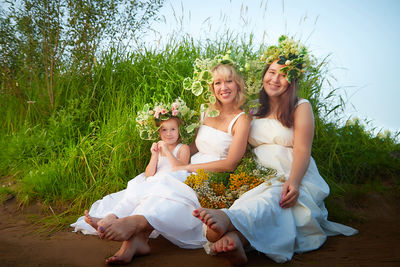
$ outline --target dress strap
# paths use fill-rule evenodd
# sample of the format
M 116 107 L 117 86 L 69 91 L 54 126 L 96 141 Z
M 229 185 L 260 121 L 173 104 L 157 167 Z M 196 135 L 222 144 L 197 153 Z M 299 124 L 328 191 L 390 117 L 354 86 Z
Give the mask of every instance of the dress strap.
M 296 106 L 296 107 L 300 105 L 301 104 L 305 103 L 309 103 L 310 102 L 306 99 L 301 99 L 297 101 Z
M 245 114 L 245 112 L 241 112 L 235 116 L 230 123 L 228 127 L 228 133 L 231 134 L 232 128 L 234 124 L 237 120 L 242 114 Z
M 182 143 L 179 143 L 174 149 L 172 155 L 173 153 L 174 157 L 177 157 L 178 152 L 180 148 L 182 145 Z

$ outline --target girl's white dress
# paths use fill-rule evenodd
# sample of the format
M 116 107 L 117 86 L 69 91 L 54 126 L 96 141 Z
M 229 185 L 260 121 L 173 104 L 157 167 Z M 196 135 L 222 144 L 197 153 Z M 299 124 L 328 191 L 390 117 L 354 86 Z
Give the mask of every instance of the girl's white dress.
M 126 189 L 106 196 L 102 199 L 95 202 L 89 210 L 89 214 L 93 217 L 102 218 L 109 214 L 113 213 L 119 217 L 124 217 L 134 215 L 143 215 L 155 230 L 150 237 L 157 237 L 159 233 L 176 245 L 183 248 L 200 248 L 206 243 L 206 239 L 202 234 L 202 222 L 192 215 L 193 209 L 201 208 L 195 191 L 184 183 L 189 173 L 184 171 L 171 172 L 172 168 L 166 157 L 160 157 L 157 168 L 157 173 L 153 176 L 146 178 L 144 173 L 141 174 L 129 181 Z M 202 163 L 219 160 L 226 158 L 233 137 L 231 131 L 233 125 L 242 112 L 231 121 L 227 133 L 205 125 L 200 126 L 195 142 L 199 152 L 191 157 L 191 164 Z M 80 231 L 85 234 L 90 234 L 97 235 L 97 231 L 91 226 L 84 221 L 84 216 L 81 216 L 72 226 L 75 232 Z M 179 148 L 177 147 L 172 154 L 176 155 Z
M 290 260 L 294 254 L 318 249 L 325 241 L 328 236 L 340 234 L 352 235 L 358 232 L 353 228 L 327 220 L 328 213 L 323 201 L 329 194 L 329 187 L 319 173 L 313 158 L 311 158 L 309 166 L 300 186 L 300 193 L 297 203 L 292 208 L 284 209 L 279 206 L 283 183 L 277 179 L 273 179 L 270 185 L 264 183 L 242 195 L 229 209 L 223 209 L 234 225 L 246 238 L 254 249 L 265 254 L 276 262 L 284 262 Z M 286 128 L 278 120 L 266 118 L 252 120 L 249 141 L 258 160 L 263 166 L 273 168 L 287 179 L 289 175 L 293 158 L 293 128 Z M 298 102 L 299 105 L 309 101 L 303 99 Z

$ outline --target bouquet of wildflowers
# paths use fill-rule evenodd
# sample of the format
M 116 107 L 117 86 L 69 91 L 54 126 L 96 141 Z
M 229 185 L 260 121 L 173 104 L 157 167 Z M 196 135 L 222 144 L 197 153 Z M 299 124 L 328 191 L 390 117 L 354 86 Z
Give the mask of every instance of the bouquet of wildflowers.
M 243 194 L 263 183 L 269 183 L 269 180 L 276 177 L 276 171 L 262 166 L 256 161 L 252 152 L 248 152 L 244 158 L 241 161 L 237 169 L 232 173 L 225 173 L 207 172 L 201 169 L 197 170 L 197 173 L 193 173 L 186 179 L 185 183 L 196 191 L 201 206 L 205 208 L 213 208 L 217 209 L 224 208 L 229 208 L 233 203 L 237 199 Z

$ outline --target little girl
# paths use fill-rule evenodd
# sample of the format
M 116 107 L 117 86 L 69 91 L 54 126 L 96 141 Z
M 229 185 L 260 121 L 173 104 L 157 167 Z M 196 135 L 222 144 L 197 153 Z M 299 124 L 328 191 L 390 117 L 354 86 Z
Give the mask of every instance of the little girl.
M 145 172 L 146 177 L 153 176 L 158 172 L 164 171 L 171 172 L 173 167 L 188 164 L 190 157 L 190 153 L 189 146 L 179 143 L 180 136 L 179 135 L 179 128 L 180 120 L 174 116 L 169 119 L 161 122 L 159 133 L 161 141 L 152 144 L 150 151 L 152 155 L 150 161 L 147 166 Z
M 145 196 L 160 189 L 163 185 L 163 178 L 167 173 L 172 172 L 172 168 L 181 165 L 185 165 L 189 163 L 190 155 L 190 150 L 188 145 L 180 143 L 179 126 L 181 122 L 179 118 L 175 116 L 171 116 L 170 118 L 157 123 L 160 141 L 153 143 L 151 147 L 151 158 L 144 172 L 128 182 L 127 189 L 113 194 L 108 195 L 102 199 L 95 202 L 92 206 L 89 212 L 85 209 L 85 216 L 78 219 L 76 223 L 71 225 L 77 231 L 81 231 L 85 234 L 95 234 L 99 233 L 101 238 L 101 230 L 105 228 L 112 223 L 115 219 L 128 216 L 137 211 L 137 206 L 146 200 Z M 188 172 L 180 171 L 175 176 L 181 183 L 185 180 Z

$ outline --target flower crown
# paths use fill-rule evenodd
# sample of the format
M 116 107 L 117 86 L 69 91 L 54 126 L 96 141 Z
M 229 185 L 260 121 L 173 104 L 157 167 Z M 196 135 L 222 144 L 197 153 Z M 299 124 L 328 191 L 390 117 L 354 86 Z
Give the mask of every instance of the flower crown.
M 242 54 L 233 54 L 229 49 L 225 55 L 218 55 L 213 58 L 196 59 L 194 65 L 193 78 L 187 77 L 183 80 L 183 88 L 192 92 L 195 96 L 199 97 L 199 101 L 201 104 L 200 112 L 203 112 L 210 108 L 210 106 L 216 102 L 216 98 L 210 90 L 210 86 L 213 81 L 211 70 L 214 66 L 221 64 L 225 64 L 233 66 L 238 73 L 242 76 L 245 82 L 246 101 L 245 105 L 245 109 L 249 109 L 252 105 L 251 102 L 256 98 L 258 98 L 259 89 L 262 83 L 259 77 L 261 76 L 263 66 L 259 60 L 255 60 L 249 59 Z M 210 117 L 215 117 L 219 115 L 219 110 L 212 110 L 206 114 Z
M 140 137 L 145 140 L 156 140 L 160 137 L 158 131 L 161 126 L 157 126 L 157 122 L 164 121 L 174 117 L 178 118 L 182 121 L 183 125 L 180 125 L 179 128 L 180 136 L 183 143 L 189 143 L 194 136 L 195 132 L 195 129 L 199 126 L 198 113 L 194 111 L 187 107 L 186 102 L 179 97 L 171 104 L 157 103 L 152 108 L 149 104 L 145 104 L 142 110 L 138 112 L 136 119 L 137 124 L 137 128 L 139 131 Z
M 270 64 L 276 60 L 278 60 L 277 64 L 286 65 L 280 71 L 286 75 L 286 79 L 290 84 L 293 79 L 301 79 L 303 75 L 306 70 L 306 67 L 310 65 L 310 59 L 308 53 L 307 48 L 292 38 L 282 35 L 279 39 L 279 46 L 269 46 L 265 52 L 261 55 L 260 60 L 268 64 Z

